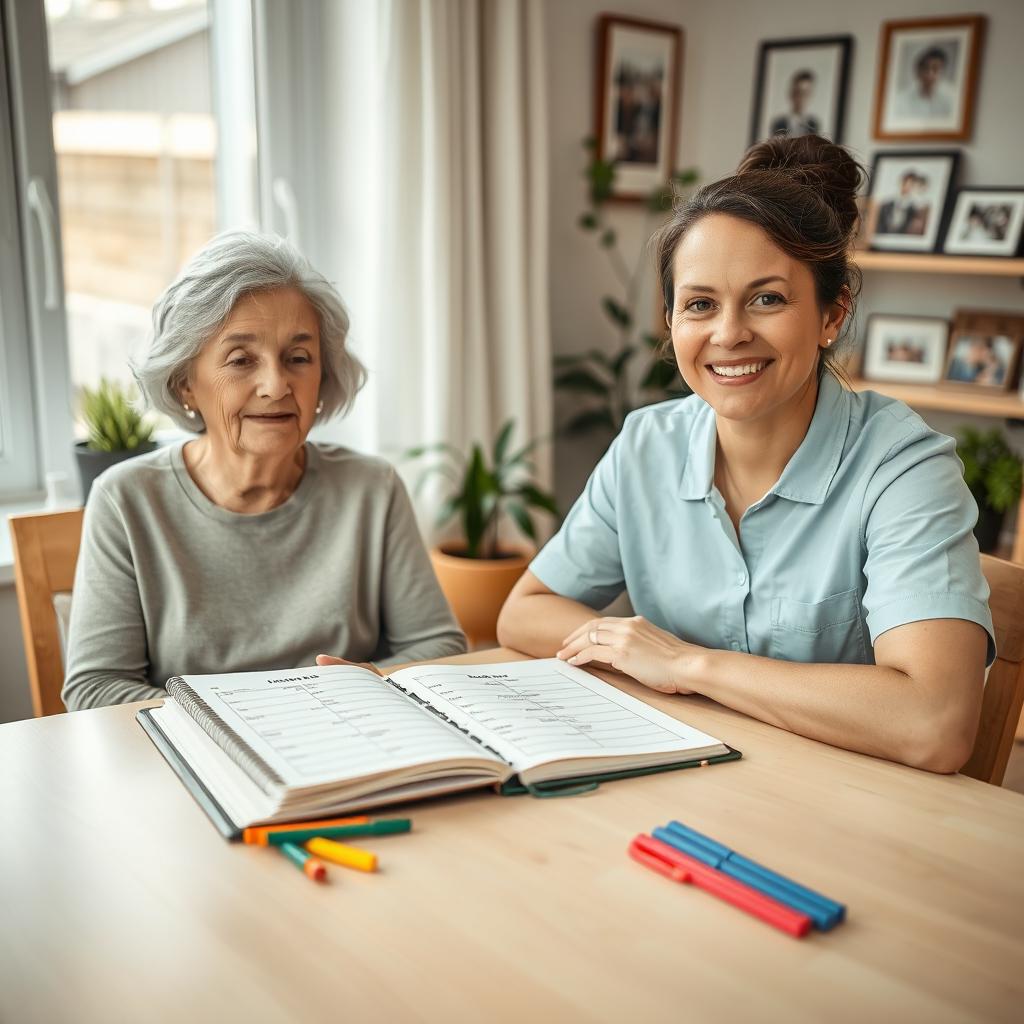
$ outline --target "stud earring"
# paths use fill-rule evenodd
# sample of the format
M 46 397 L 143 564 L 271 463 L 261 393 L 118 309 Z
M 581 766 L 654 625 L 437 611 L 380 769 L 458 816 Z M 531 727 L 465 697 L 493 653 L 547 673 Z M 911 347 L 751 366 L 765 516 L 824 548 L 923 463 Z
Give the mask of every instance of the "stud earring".
M 830 338 L 826 338 L 826 347 L 828 347 L 832 345 L 834 339 Z
M 323 408 L 323 401 L 319 401 L 315 409 L 315 412 L 318 416 L 322 412 Z
M 193 420 L 196 418 L 196 414 L 195 410 L 192 410 L 187 403 L 183 403 L 183 408 L 187 417 L 191 420 Z

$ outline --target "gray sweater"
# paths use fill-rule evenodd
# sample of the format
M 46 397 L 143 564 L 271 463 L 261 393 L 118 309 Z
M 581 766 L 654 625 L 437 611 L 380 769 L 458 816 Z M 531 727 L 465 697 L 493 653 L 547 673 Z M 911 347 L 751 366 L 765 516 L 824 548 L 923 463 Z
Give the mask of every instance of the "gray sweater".
M 70 711 L 162 696 L 166 679 L 177 674 L 281 669 L 313 664 L 318 653 L 388 665 L 464 652 L 466 643 L 441 593 L 419 534 L 408 495 L 390 463 L 339 447 L 308 443 L 305 474 L 293 494 L 280 506 L 263 514 L 241 515 L 217 506 L 202 493 L 185 468 L 181 444 L 128 460 L 101 475 L 90 492 L 73 593 L 63 700 Z

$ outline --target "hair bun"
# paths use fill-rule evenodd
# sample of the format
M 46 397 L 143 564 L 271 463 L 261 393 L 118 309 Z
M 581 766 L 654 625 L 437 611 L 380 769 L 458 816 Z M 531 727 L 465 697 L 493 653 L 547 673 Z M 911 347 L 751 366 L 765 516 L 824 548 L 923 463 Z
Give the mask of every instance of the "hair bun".
M 737 174 L 767 171 L 781 173 L 801 184 L 811 187 L 832 210 L 848 239 L 854 234 L 859 216 L 857 197 L 866 176 L 862 167 L 845 148 L 817 135 L 790 137 L 780 135 L 756 144 L 747 150 L 737 169 Z

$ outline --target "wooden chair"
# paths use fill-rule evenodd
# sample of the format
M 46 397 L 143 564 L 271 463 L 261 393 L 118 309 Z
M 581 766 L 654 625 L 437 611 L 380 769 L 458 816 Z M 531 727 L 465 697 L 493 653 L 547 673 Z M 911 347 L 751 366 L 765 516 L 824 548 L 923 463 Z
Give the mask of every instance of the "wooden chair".
M 83 508 L 67 511 L 11 516 L 9 520 L 13 546 L 16 586 L 34 713 L 38 717 L 65 712 L 61 697 L 64 669 L 59 628 L 53 599 L 55 594 L 71 591 L 78 557 L 82 527 Z
M 978 734 L 971 757 L 962 770 L 963 774 L 997 785 L 1001 785 L 1012 748 L 1024 698 L 1024 566 L 982 554 L 982 568 L 991 589 L 990 606 L 995 630 L 997 658 L 991 668 L 985 689 Z

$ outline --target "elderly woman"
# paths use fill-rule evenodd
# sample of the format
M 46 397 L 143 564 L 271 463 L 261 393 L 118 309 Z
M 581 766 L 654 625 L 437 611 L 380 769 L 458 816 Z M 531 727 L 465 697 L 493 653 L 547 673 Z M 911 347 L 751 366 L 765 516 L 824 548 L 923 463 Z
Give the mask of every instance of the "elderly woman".
M 461 653 L 466 644 L 440 591 L 421 541 L 407 494 L 390 464 L 340 447 L 306 442 L 312 425 L 347 410 L 366 376 L 362 366 L 346 348 L 348 317 L 333 287 L 282 240 L 249 233 L 228 233 L 211 240 L 156 302 L 152 346 L 135 372 L 146 400 L 196 437 L 113 467 L 95 482 L 88 502 L 72 607 L 64 701 L 70 710 L 159 697 L 170 675 L 286 668 L 312 663 L 321 651 L 384 665 Z

